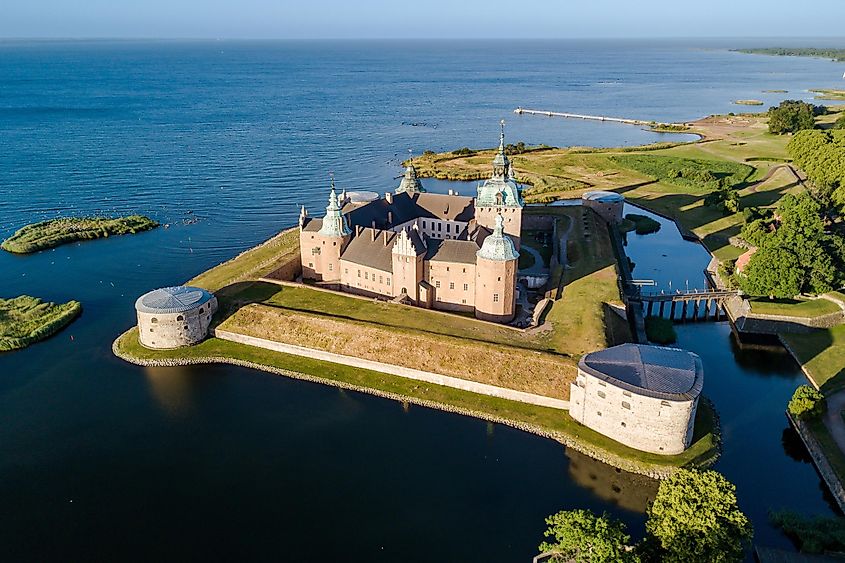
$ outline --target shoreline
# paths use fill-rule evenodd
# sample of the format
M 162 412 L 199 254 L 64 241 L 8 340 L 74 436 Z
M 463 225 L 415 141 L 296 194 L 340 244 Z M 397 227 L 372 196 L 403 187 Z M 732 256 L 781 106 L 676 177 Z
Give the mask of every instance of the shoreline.
M 647 462 L 633 461 L 561 432 L 544 428 L 539 425 L 513 419 L 477 410 L 414 396 L 351 383 L 345 381 L 320 377 L 301 372 L 234 357 L 212 355 L 187 358 L 140 358 L 121 349 L 121 341 L 125 338 L 132 338 L 133 327 L 117 337 L 112 343 L 112 351 L 115 356 L 129 363 L 144 367 L 170 367 L 217 364 L 238 366 L 299 380 L 338 388 L 460 415 L 500 424 L 560 443 L 593 459 L 626 472 L 645 476 L 657 480 L 667 479 L 684 465 L 659 465 Z M 707 457 L 694 464 L 698 468 L 705 469 L 713 466 L 721 455 L 721 429 L 718 415 L 712 402 L 705 397 L 701 398 L 712 417 L 712 427 L 709 432 L 714 436 L 715 445 L 707 451 Z

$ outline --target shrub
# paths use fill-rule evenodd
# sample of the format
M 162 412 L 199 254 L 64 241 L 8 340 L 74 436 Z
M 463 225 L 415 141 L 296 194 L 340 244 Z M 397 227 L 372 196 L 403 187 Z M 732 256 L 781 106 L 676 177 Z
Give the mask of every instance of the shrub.
M 463 147 L 453 151 L 452 152 L 451 154 L 458 156 L 467 156 L 474 155 L 475 151 L 467 147 Z
M 768 112 L 769 122 L 769 133 L 776 134 L 794 133 L 801 130 L 813 129 L 815 126 L 815 116 L 820 114 L 820 110 L 819 106 L 796 100 L 786 100 L 781 102 L 779 106 L 770 108 Z
M 809 385 L 804 384 L 797 388 L 788 404 L 788 412 L 797 418 L 802 419 L 814 418 L 821 415 L 825 409 L 825 401 L 823 395 L 814 388 Z

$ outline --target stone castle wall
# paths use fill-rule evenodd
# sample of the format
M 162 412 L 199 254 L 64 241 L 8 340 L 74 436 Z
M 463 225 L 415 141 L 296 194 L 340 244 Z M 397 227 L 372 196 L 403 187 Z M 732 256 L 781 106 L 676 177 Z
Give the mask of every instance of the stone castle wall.
M 588 199 L 584 199 L 582 202 L 583 206 L 593 209 L 598 215 L 608 223 L 617 224 L 621 222 L 623 218 L 624 201 L 614 202 L 609 203 Z
M 188 311 L 177 313 L 152 313 L 137 312 L 139 335 L 140 343 L 146 347 L 156 349 L 167 349 L 193 345 L 202 341 L 207 335 L 212 316 L 216 312 L 218 304 L 215 296 L 211 300 L 196 308 Z
M 570 415 L 579 422 L 625 445 L 639 450 L 666 455 L 682 453 L 690 445 L 698 400 L 684 401 L 669 401 L 634 393 L 612 385 L 579 369 L 578 376 L 570 388 Z

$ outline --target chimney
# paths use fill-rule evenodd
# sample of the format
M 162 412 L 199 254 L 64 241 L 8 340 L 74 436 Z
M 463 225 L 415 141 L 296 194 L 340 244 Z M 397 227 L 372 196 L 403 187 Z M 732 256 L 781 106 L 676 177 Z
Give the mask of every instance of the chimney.
M 391 192 L 386 192 L 385 195 L 385 199 L 389 205 L 393 203 L 393 193 Z
M 385 246 L 389 245 L 388 244 L 388 231 L 386 230 L 384 231 L 383 232 L 383 241 Z
M 388 223 L 392 225 L 393 223 L 393 215 L 392 211 L 388 211 Z

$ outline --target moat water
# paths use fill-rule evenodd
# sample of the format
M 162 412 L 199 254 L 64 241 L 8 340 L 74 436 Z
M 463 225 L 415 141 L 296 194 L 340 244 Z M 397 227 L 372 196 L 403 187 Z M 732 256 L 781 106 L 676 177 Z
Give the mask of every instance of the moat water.
M 86 311 L 71 327 L 44 343 L 0 357 L 0 560 L 193 560 L 204 559 L 422 561 L 524 561 L 536 552 L 546 515 L 566 507 L 605 510 L 627 522 L 636 537 L 643 533 L 643 510 L 655 484 L 596 463 L 547 440 L 501 426 L 233 367 L 146 369 L 128 365 L 111 356 L 110 341 L 134 322 L 132 304 L 138 295 L 157 286 L 176 284 L 293 224 L 300 203 L 320 212 L 330 170 L 343 188 L 384 191 L 393 185 L 406 152 L 494 145 L 500 118 L 507 118 L 509 140 L 558 145 L 629 145 L 680 137 L 654 134 L 629 126 L 512 115 L 515 106 L 662 120 L 686 120 L 735 109 L 730 100 L 755 97 L 774 104 L 782 95 L 761 93 L 768 89 L 790 89 L 789 97 L 807 98 L 807 87 L 837 87 L 841 68 L 828 61 L 747 56 L 725 51 L 737 42 L 718 44 L 623 42 L 284 43 L 192 42 L 0 42 L 0 238 L 31 221 L 63 215 L 142 212 L 171 226 L 139 235 L 75 244 L 21 258 L 0 252 L 0 296 L 30 294 L 53 300 L 80 299 Z M 763 544 L 790 545 L 765 522 L 767 509 L 783 507 L 820 515 L 833 511 L 815 472 L 788 431 L 782 408 L 803 377 L 793 362 L 779 350 L 740 350 L 725 323 L 679 326 L 680 345 L 702 355 L 707 375 L 705 390 L 721 414 L 725 451 L 717 466 L 734 484 Z M 677 287 L 699 283 L 707 255 L 666 224 L 659 234 L 628 239 L 637 274 Z

